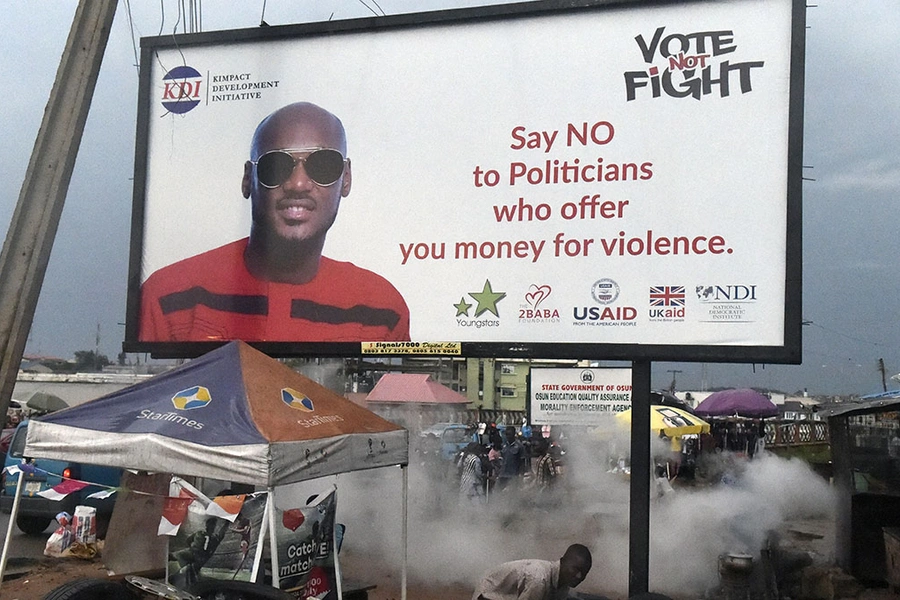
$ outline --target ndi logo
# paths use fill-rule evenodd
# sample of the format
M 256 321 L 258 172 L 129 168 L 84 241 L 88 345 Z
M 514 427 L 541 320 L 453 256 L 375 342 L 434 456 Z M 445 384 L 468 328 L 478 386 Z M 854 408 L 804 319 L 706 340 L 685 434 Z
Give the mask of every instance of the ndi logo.
M 314 411 L 314 406 L 312 400 L 304 394 L 291 388 L 283 388 L 281 391 L 281 395 L 283 402 L 292 408 L 306 412 L 310 412 Z
M 200 94 L 203 81 L 201 74 L 192 67 L 184 65 L 171 69 L 163 78 L 163 92 L 161 101 L 164 108 L 171 113 L 183 114 L 195 108 L 200 102 Z
M 190 410 L 205 407 L 211 400 L 211 395 L 208 389 L 202 386 L 196 386 L 180 391 L 173 396 L 172 401 L 176 409 L 183 410 Z

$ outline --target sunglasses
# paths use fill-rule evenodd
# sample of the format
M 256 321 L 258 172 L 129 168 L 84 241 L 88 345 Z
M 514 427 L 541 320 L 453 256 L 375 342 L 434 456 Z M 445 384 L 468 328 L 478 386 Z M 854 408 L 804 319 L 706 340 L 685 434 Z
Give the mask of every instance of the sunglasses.
M 340 179 L 347 161 L 338 150 L 325 148 L 288 148 L 268 151 L 259 157 L 257 161 L 249 161 L 256 166 L 257 174 L 257 179 L 263 187 L 271 189 L 279 187 L 290 178 L 298 163 L 303 163 L 304 169 L 308 178 L 318 185 L 324 187 L 331 186 Z M 295 153 L 309 153 L 304 156 L 294 158 Z

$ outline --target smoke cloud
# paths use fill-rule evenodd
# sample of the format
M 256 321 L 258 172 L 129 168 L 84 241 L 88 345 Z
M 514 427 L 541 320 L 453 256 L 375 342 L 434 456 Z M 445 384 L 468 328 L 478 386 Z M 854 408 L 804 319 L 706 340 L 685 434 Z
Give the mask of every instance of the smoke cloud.
M 409 468 L 408 571 L 410 581 L 426 584 L 455 584 L 472 589 L 486 570 L 505 561 L 527 558 L 558 559 L 570 543 L 585 543 L 594 555 L 594 567 L 578 591 L 617 597 L 627 596 L 628 560 L 629 478 L 624 472 L 609 472 L 627 452 L 628 438 L 618 432 L 579 433 L 561 441 L 566 449 L 563 489 L 550 503 L 535 502 L 535 490 L 524 486 L 516 493 L 493 493 L 484 507 L 459 503 L 456 467 L 451 463 L 428 463 L 411 447 Z M 730 552 L 748 553 L 758 558 L 770 530 L 776 530 L 790 519 L 833 518 L 836 497 L 828 484 L 802 461 L 783 459 L 766 452 L 750 461 L 727 454 L 710 455 L 702 467 L 706 480 L 675 486 L 675 490 L 663 494 L 651 483 L 650 590 L 674 595 L 701 594 L 718 583 L 718 556 Z M 347 474 L 279 489 L 276 500 L 280 508 L 302 505 L 304 498 L 334 483 L 338 489 L 338 521 L 347 525 L 344 551 L 365 559 L 354 561 L 354 568 L 372 571 L 350 574 L 355 578 L 382 577 L 385 571 L 393 572 L 399 583 L 402 554 L 402 473 L 399 467 Z M 653 451 L 665 451 L 658 440 L 653 440 Z

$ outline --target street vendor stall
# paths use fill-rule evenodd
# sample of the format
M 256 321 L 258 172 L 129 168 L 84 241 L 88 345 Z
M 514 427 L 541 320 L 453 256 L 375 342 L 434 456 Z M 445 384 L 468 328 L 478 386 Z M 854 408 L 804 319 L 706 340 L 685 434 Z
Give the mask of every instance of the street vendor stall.
M 406 533 L 408 432 L 340 396 L 242 342 L 232 342 L 178 368 L 115 393 L 34 421 L 29 429 L 25 452 L 29 457 L 60 458 L 150 472 L 161 472 L 223 480 L 265 488 L 271 500 L 274 487 L 351 471 L 398 465 L 403 468 L 403 547 L 402 598 L 406 597 Z M 275 530 L 275 511 L 271 501 L 266 509 L 274 587 L 279 585 Z
M 653 436 L 667 439 L 671 455 L 666 460 L 674 465 L 666 465 L 666 474 L 673 477 L 677 474 L 682 464 L 692 467 L 699 449 L 699 435 L 710 433 L 710 424 L 699 417 L 677 407 L 666 405 L 650 405 L 650 429 Z M 626 410 L 616 415 L 616 419 L 624 425 L 631 425 L 631 410 Z

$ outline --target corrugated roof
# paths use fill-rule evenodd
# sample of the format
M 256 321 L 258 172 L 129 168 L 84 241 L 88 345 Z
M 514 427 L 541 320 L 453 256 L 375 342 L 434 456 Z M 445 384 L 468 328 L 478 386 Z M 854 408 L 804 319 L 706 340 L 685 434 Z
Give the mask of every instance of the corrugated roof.
M 389 373 L 382 376 L 366 398 L 366 402 L 441 404 L 465 404 L 469 402 L 466 397 L 439 383 L 432 380 L 429 374 L 411 374 Z
M 831 405 L 819 411 L 820 414 L 828 418 L 839 416 L 849 416 L 861 414 L 879 412 L 900 409 L 900 397 L 888 395 L 877 395 L 882 397 L 871 399 L 860 398 L 854 401 Z

